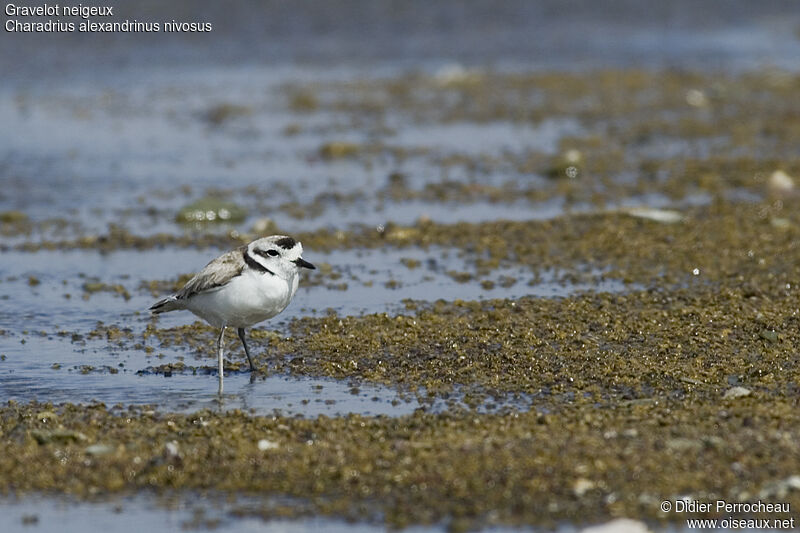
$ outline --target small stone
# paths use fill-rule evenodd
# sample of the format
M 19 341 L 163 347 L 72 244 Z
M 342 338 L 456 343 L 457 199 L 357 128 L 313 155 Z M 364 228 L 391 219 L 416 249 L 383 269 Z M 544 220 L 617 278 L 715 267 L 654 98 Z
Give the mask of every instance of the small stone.
M 177 441 L 170 441 L 165 444 L 164 453 L 165 458 L 169 460 L 179 459 L 181 458 L 179 448 Z
M 787 218 L 779 217 L 774 217 L 769 220 L 771 224 L 774 228 L 781 229 L 786 229 L 791 227 L 792 225 L 791 221 Z
M 665 442 L 666 447 L 677 452 L 682 452 L 696 450 L 703 448 L 703 444 L 701 441 L 687 438 L 676 437 L 669 439 Z
M 681 222 L 684 220 L 683 214 L 674 210 L 650 208 L 646 207 L 636 207 L 625 210 L 625 212 L 630 216 L 667 224 L 671 224 Z
M 482 73 L 477 70 L 464 67 L 457 63 L 445 64 L 437 70 L 433 76 L 437 85 L 444 87 L 460 86 L 477 83 L 482 77 Z
M 726 399 L 734 399 L 748 396 L 752 393 L 749 389 L 740 386 L 736 386 L 729 389 L 724 393 L 723 398 Z
M 264 217 L 257 220 L 252 227 L 252 231 L 257 234 L 265 234 L 269 233 L 272 234 L 276 228 L 276 224 L 270 217 Z
M 704 92 L 698 89 L 691 89 L 686 92 L 685 99 L 688 105 L 695 107 L 705 107 L 709 104 L 709 100 Z
M 575 179 L 580 175 L 582 167 L 584 163 L 584 157 L 581 151 L 576 149 L 568 149 L 563 152 L 554 156 L 551 160 L 550 168 L 546 169 L 546 175 L 555 179 L 566 177 L 571 179 Z
M 783 194 L 792 192 L 795 186 L 793 178 L 782 170 L 777 170 L 772 173 L 768 179 L 768 187 L 771 193 Z
M 759 498 L 772 498 L 785 499 L 791 491 L 800 491 L 800 475 L 793 475 L 784 479 L 766 484 L 759 494 Z
M 596 488 L 596 484 L 592 481 L 584 478 L 578 478 L 573 485 L 573 493 L 579 498 L 585 495 L 589 491 Z
M 648 533 L 651 531 L 645 523 L 636 520 L 625 518 L 618 518 L 604 524 L 588 527 L 581 530 L 581 533 Z
M 114 450 L 114 448 L 108 445 L 104 444 L 94 444 L 89 446 L 85 449 L 85 453 L 89 455 L 96 456 L 106 455 L 112 453 Z
M 75 431 L 62 429 L 51 430 L 53 431 L 37 430 L 31 431 L 31 435 L 40 445 L 52 443 L 52 442 L 65 443 L 83 441 L 87 441 L 88 439 L 83 433 Z
M 777 342 L 778 340 L 778 333 L 772 330 L 763 329 L 765 330 L 761 330 L 759 334 L 761 338 L 762 338 L 770 342 Z
M 264 451 L 271 450 L 279 448 L 279 443 L 265 439 L 258 440 L 257 446 L 260 451 Z
M 575 149 L 567 149 L 563 155 L 564 161 L 568 163 L 573 165 L 577 165 L 583 162 L 583 154 L 579 150 Z

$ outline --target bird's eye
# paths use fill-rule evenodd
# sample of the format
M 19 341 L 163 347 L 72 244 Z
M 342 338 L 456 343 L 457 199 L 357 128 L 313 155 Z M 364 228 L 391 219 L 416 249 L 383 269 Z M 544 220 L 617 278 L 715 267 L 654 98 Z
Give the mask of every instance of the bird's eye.
M 253 252 L 258 255 L 266 258 L 268 256 L 277 256 L 281 254 L 276 250 L 274 249 L 265 250 L 257 249 Z

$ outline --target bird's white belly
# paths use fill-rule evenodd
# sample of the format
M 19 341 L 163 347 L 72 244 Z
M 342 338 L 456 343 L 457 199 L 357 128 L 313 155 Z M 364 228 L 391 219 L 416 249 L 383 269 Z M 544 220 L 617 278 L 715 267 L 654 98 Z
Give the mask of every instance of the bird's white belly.
M 290 302 L 297 287 L 297 275 L 288 281 L 274 275 L 246 272 L 219 289 L 197 294 L 189 299 L 186 308 L 212 325 L 218 327 L 226 326 L 238 328 L 248 327 L 273 317 L 285 309 Z

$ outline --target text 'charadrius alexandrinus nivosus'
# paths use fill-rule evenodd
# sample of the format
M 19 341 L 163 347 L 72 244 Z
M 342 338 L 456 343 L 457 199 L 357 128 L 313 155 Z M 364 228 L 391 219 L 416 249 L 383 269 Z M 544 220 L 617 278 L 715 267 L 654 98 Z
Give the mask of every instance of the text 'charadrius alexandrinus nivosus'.
M 252 372 L 255 368 L 245 339 L 245 328 L 273 317 L 283 311 L 291 301 L 298 287 L 300 268 L 316 269 L 301 257 L 303 250 L 301 243 L 288 236 L 275 235 L 258 239 L 218 257 L 209 263 L 179 291 L 155 303 L 150 309 L 154 314 L 185 309 L 190 311 L 221 330 L 217 342 L 217 349 L 219 373 L 219 394 L 223 392 L 223 336 L 227 327 L 236 327 Z

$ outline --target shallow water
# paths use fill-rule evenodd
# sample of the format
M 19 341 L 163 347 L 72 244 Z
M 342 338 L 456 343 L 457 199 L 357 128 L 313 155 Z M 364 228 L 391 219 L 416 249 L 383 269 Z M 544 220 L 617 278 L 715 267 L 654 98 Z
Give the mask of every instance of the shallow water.
M 320 415 L 333 416 L 350 414 L 399 416 L 411 413 L 421 406 L 416 399 L 398 400 L 396 391 L 386 387 L 360 384 L 356 390 L 346 383 L 330 379 L 301 378 L 282 376 L 259 377 L 252 382 L 248 373 L 227 373 L 225 377 L 225 391 L 221 399 L 217 394 L 217 375 L 212 373 L 162 375 L 141 375 L 125 371 L 112 375 L 103 372 L 83 375 L 77 372 L 68 373 L 69 378 L 64 378 L 50 368 L 31 365 L 18 365 L 13 372 L 4 372 L 0 391 L 5 399 L 25 402 L 33 400 L 56 403 L 68 402 L 86 404 L 100 402 L 110 405 L 121 403 L 128 405 L 151 405 L 161 410 L 173 412 L 191 412 L 200 409 L 240 409 L 253 413 L 313 417 Z
M 256 515 L 261 507 L 257 501 L 240 498 L 232 502 L 226 498 L 209 495 L 195 495 L 191 499 L 176 497 L 157 498 L 142 494 L 134 497 L 119 498 L 87 502 L 37 495 L 19 499 L 7 497 L 0 499 L 0 527 L 4 533 L 23 533 L 57 531 L 61 533 L 84 533 L 88 531 L 101 531 L 111 533 L 131 533 L 145 530 L 152 533 L 171 533 L 178 530 L 194 531 L 288 533 L 304 533 L 324 530 L 333 533 L 379 533 L 387 530 L 383 525 L 363 522 L 353 522 L 324 517 L 284 518 L 264 519 L 246 514 L 251 507 Z M 502 533 L 552 531 L 559 533 L 579 533 L 587 529 L 561 523 L 554 529 L 494 526 L 477 529 L 482 533 Z M 449 530 L 443 525 L 413 526 L 402 529 L 404 533 L 443 533 Z M 692 530 L 687 528 L 670 526 L 666 527 L 649 527 L 651 531 L 673 533 Z
M 214 250 L 182 250 L 121 251 L 105 254 L 89 251 L 42 251 L 35 253 L 7 252 L 0 268 L 0 284 L 4 296 L 0 300 L 1 353 L 6 358 L 0 362 L 0 395 L 19 401 L 149 404 L 168 410 L 184 411 L 217 406 L 215 362 L 178 346 L 147 353 L 134 345 L 152 319 L 146 309 L 156 298 L 139 286 L 145 280 L 174 278 L 176 273 L 190 271 L 206 263 Z M 532 286 L 533 274 L 525 267 L 498 268 L 487 279 L 505 277 L 519 281 L 486 289 L 476 281 L 461 284 L 446 272 L 472 270 L 468 260 L 456 251 L 432 247 L 426 250 L 414 249 L 355 250 L 305 254 L 316 263 L 328 263 L 341 278 L 331 281 L 322 276 L 323 284 L 301 287 L 289 308 L 279 317 L 258 327 L 283 329 L 291 318 L 326 313 L 330 310 L 345 315 L 404 310 L 403 300 L 507 298 L 531 295 L 557 298 L 583 290 L 624 291 L 625 284 L 596 275 L 598 281 L 579 284 L 563 282 L 558 272 L 544 272 Z M 226 376 L 223 408 L 240 408 L 257 412 L 309 416 L 353 413 L 403 415 L 421 405 L 389 387 L 359 384 L 359 393 L 351 394 L 351 383 L 303 377 L 271 376 L 250 382 L 250 374 L 234 372 Z M 151 371 L 152 366 L 182 361 L 200 367 L 196 376 L 191 369 L 168 378 Z M 91 337 L 100 322 L 130 331 L 131 341 L 109 342 L 103 334 Z M 159 315 L 155 325 L 164 328 L 193 323 L 197 318 L 185 311 Z M 87 293 L 83 287 L 90 279 L 123 286 L 129 293 L 129 300 L 112 292 Z M 244 357 L 238 342 L 225 356 L 236 361 Z M 255 357 L 270 349 L 259 341 L 250 341 Z M 403 261 L 415 260 L 420 266 L 407 268 Z
M 188 530 L 210 530 L 224 532 L 240 532 L 256 531 L 272 533 L 298 533 L 325 530 L 335 533 L 351 531 L 369 533 L 384 531 L 379 525 L 352 523 L 341 520 L 321 518 L 277 519 L 265 521 L 255 517 L 234 517 L 229 515 L 224 504 L 224 498 L 199 497 L 189 501 L 164 502 L 152 497 L 138 496 L 137 497 L 101 502 L 81 502 L 45 497 L 31 497 L 20 501 L 7 499 L 0 501 L 0 527 L 6 533 L 52 531 L 67 533 L 84 533 L 88 531 L 102 531 L 112 533 L 126 533 L 146 531 L 154 533 Z M 413 533 L 446 531 L 441 527 L 414 527 L 404 530 Z M 490 531 L 522 531 L 503 528 Z
M 387 530 L 382 525 L 317 517 L 286 519 L 279 518 L 264 520 L 254 516 L 238 516 L 242 510 L 246 513 L 247 503 L 237 503 L 236 517 L 231 513 L 230 504 L 222 497 L 199 496 L 191 499 L 161 500 L 146 496 L 140 496 L 93 502 L 82 502 L 34 495 L 23 500 L 0 499 L 0 528 L 6 533 L 23 533 L 47 531 L 57 531 L 61 533 L 84 533 L 88 531 L 102 531 L 110 533 L 128 533 L 146 531 L 153 533 L 201 530 L 210 530 L 222 532 L 306 533 L 324 530 L 333 533 L 378 533 Z M 443 526 L 413 526 L 401 530 L 407 533 L 442 533 L 448 530 Z M 485 533 L 537 532 L 535 528 L 516 528 L 495 526 L 478 530 Z M 558 533 L 575 533 L 577 528 L 565 525 L 558 528 Z
M 145 236 L 160 232 L 181 233 L 185 228 L 174 221 L 176 211 L 211 188 L 234 189 L 232 199 L 249 210 L 248 220 L 235 229 L 246 231 L 258 219 L 267 217 L 286 232 L 324 227 L 344 228 L 357 223 L 410 223 L 424 215 L 438 222 L 483 221 L 508 216 L 515 219 L 552 217 L 563 213 L 559 202 L 510 206 L 479 202 L 445 208 L 435 202 L 376 203 L 372 198 L 385 187 L 387 175 L 398 169 L 411 176 L 425 176 L 423 183 L 442 173 L 437 161 L 419 157 L 400 163 L 389 157 L 374 157 L 366 168 L 362 161 L 341 160 L 323 164 L 316 153 L 325 142 L 349 140 L 346 134 L 317 132 L 286 136 L 286 125 L 306 123 L 292 119 L 278 102 L 282 79 L 264 72 L 249 72 L 243 91 L 249 89 L 247 114 L 214 127 L 203 118 L 207 111 L 235 99 L 227 88 L 193 86 L 190 91 L 205 98 L 205 105 L 185 96 L 191 87 L 160 86 L 173 78 L 125 87 L 69 86 L 47 91 L 0 91 L 0 121 L 16 134 L 8 138 L 1 156 L 7 176 L 5 200 L 0 196 L 0 209 L 19 209 L 36 221 L 66 217 L 70 224 L 53 226 L 43 235 L 28 235 L 25 240 L 103 233 L 111 223 Z M 398 135 L 389 135 L 386 142 L 408 149 L 423 148 L 437 154 L 482 153 L 496 155 L 521 149 L 554 152 L 559 138 L 581 131 L 574 119 L 552 120 L 533 128 L 503 122 L 438 126 L 404 124 Z M 322 211 L 307 212 L 301 220 L 281 207 L 288 203 L 309 204 L 316 196 L 333 190 L 341 196 L 357 192 L 366 197 L 352 205 L 321 205 Z M 447 180 L 465 181 L 471 179 L 455 170 L 448 172 Z M 505 175 L 481 176 L 483 184 L 509 177 Z M 259 194 L 235 193 L 246 188 L 255 189 Z M 337 120 L 324 114 L 314 121 Z M 11 245 L 24 239 L 4 239 Z
M 5 81 L 0 87 L 0 211 L 21 210 L 32 222 L 53 221 L 26 234 L 0 236 L 0 247 L 105 234 L 113 224 L 139 235 L 250 232 L 259 219 L 269 218 L 284 233 L 430 220 L 439 223 L 548 219 L 596 210 L 586 189 L 516 168 L 511 161 L 531 154 L 544 160 L 558 155 L 569 137 L 605 138 L 622 119 L 611 110 L 598 127 L 557 109 L 542 120 L 438 121 L 393 108 L 393 94 L 367 95 L 385 104 L 372 115 L 321 106 L 319 110 L 293 110 L 286 87 L 315 88 L 320 102 L 348 97 L 346 83 L 418 78 L 443 85 L 464 82 L 471 75 L 626 68 L 729 73 L 776 68 L 800 71 L 800 12 L 793 2 L 698 2 L 682 0 L 660 4 L 569 2 L 564 10 L 541 3 L 464 4 L 460 2 L 417 2 L 400 11 L 394 2 L 372 2 L 369 10 L 337 3 L 309 6 L 192 3 L 191 13 L 215 21 L 215 34 L 85 39 L 80 35 L 0 35 L 0 61 Z M 146 309 L 157 298 L 140 284 L 198 270 L 222 250 L 165 248 L 152 250 L 1 252 L 0 273 L 0 396 L 3 400 L 144 405 L 179 412 L 221 408 L 293 416 L 361 414 L 399 416 L 420 408 L 445 412 L 452 404 L 440 398 L 428 404 L 389 387 L 310 377 L 274 375 L 251 382 L 249 372 L 226 375 L 224 401 L 217 401 L 215 363 L 182 345 L 148 352 L 134 344 L 151 321 Z M 535 272 L 533 266 L 505 266 L 485 275 L 475 273 L 474 258 L 446 248 L 318 252 L 307 248 L 306 259 L 331 266 L 329 274 L 306 278 L 289 309 L 260 328 L 286 333 L 289 320 L 334 311 L 341 315 L 404 311 L 403 301 L 567 296 L 583 290 L 618 292 L 632 288 L 586 265 L 575 265 L 581 283 L 564 282 L 572 272 Z M 206 517 L 219 522 L 219 530 L 307 531 L 321 529 L 375 531 L 383 527 L 317 518 L 275 521 L 231 516 L 209 496 L 168 509 L 145 495 L 119 502 L 79 503 L 43 498 L 0 501 L 0 528 L 4 531 L 173 531 L 192 521 L 197 506 L 210 507 Z M 387 199 L 393 173 L 403 174 L 410 191 L 450 183 L 513 186 L 562 191 L 542 201 L 470 199 Z M 727 134 L 698 140 L 657 133 L 623 148 L 630 161 L 706 158 L 727 147 Z M 248 210 L 244 223 L 199 229 L 175 223 L 177 209 L 214 191 Z M 608 200 L 604 207 L 683 207 L 711 203 L 711 194 L 694 194 L 681 201 L 648 192 Z M 172 18 L 189 4 L 174 2 L 119 6 L 131 18 Z M 326 159 L 322 149 L 329 142 L 349 142 L 374 150 L 364 155 Z M 89 337 L 99 322 L 129 330 L 134 340 L 118 344 L 102 336 Z M 196 317 L 184 312 L 162 315 L 154 322 L 159 329 L 191 323 Z M 177 361 L 199 369 L 165 376 L 152 368 Z M 120 286 L 122 294 L 84 291 L 88 281 Z M 531 408 L 536 398 L 512 398 L 498 407 Z M 637 183 L 640 172 L 612 173 L 611 181 Z M 449 271 L 474 273 L 471 281 L 460 284 Z M 268 342 L 253 341 L 257 356 L 268 352 Z M 484 156 L 494 164 L 469 167 Z M 240 345 L 228 357 L 243 360 Z M 744 202 L 761 198 L 746 190 Z M 497 282 L 488 290 L 480 281 Z M 714 87 L 702 88 L 713 99 Z

